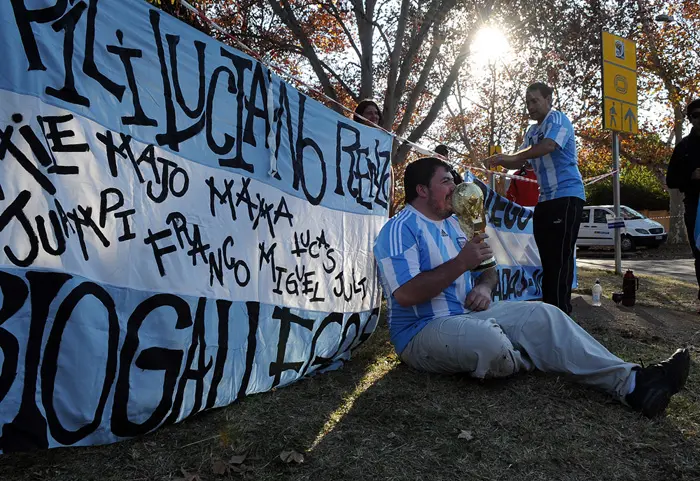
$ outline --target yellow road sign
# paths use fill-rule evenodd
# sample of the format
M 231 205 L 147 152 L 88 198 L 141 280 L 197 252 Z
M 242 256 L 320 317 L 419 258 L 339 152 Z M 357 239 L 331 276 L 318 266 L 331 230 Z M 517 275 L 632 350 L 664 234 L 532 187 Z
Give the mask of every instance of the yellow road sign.
M 608 98 L 605 97 L 603 105 L 604 123 L 605 128 L 625 132 L 636 133 L 638 128 L 637 121 L 637 109 L 635 105 Z
M 607 129 L 636 134 L 638 130 L 637 111 L 637 100 L 636 47 L 634 42 L 611 34 L 604 31 L 602 36 L 603 68 L 603 127 Z
M 496 154 L 501 154 L 502 152 L 502 147 L 499 145 L 489 144 L 489 156 L 492 156 Z M 490 167 L 489 170 L 494 171 L 499 170 L 495 167 Z
M 604 97 L 614 99 L 637 106 L 637 95 L 636 72 L 621 68 L 613 64 L 609 63 L 604 65 L 603 86 Z
M 602 39 L 603 60 L 613 63 L 630 70 L 636 71 L 636 44 L 632 41 L 606 32 L 602 32 Z

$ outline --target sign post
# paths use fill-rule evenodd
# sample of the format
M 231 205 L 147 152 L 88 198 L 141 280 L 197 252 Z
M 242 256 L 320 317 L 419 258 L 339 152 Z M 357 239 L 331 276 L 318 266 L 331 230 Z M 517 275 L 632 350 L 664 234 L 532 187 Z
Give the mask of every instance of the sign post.
M 603 129 L 612 130 L 613 176 L 613 188 L 614 214 L 616 219 L 620 219 L 619 146 L 619 131 L 634 134 L 638 133 L 637 99 L 636 46 L 634 42 L 607 32 L 602 32 L 603 122 Z M 614 235 L 615 245 L 615 274 L 622 274 L 621 261 L 621 245 L 620 230 L 616 226 Z
M 502 147 L 497 144 L 489 143 L 489 156 L 493 156 L 493 155 L 502 153 Z M 490 185 L 491 189 L 495 192 L 497 191 L 496 186 L 496 177 L 492 172 L 489 176 Z M 491 168 L 492 169 L 488 169 L 492 171 L 495 169 Z

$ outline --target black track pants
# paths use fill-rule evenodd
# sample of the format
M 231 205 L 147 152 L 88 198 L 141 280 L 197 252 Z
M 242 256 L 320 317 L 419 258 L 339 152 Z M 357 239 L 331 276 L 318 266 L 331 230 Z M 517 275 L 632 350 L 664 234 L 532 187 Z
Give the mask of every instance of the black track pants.
M 577 197 L 564 197 L 538 203 L 534 210 L 533 225 L 535 240 L 539 251 L 543 269 L 542 289 L 543 293 L 543 301 L 556 306 L 568 314 L 572 311 L 571 300 L 571 290 L 574 274 L 574 264 L 575 246 L 578 235 L 584 201 Z

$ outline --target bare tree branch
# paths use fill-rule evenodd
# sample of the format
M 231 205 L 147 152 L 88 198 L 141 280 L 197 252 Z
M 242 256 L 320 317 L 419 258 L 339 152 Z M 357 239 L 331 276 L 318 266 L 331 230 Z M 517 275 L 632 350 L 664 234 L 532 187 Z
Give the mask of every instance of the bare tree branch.
M 394 47 L 390 50 L 389 57 L 389 69 L 386 94 L 384 99 L 383 118 L 385 124 L 390 123 L 396 110 L 396 106 L 397 102 L 395 93 L 396 87 L 396 81 L 398 74 L 399 63 L 404 36 L 408 19 L 408 12 L 410 4 L 410 0 L 402 0 L 399 16 L 397 30 L 394 41 Z M 385 128 L 389 125 L 383 125 Z
M 325 95 L 337 102 L 338 98 L 328 76 L 325 71 L 317 54 L 308 37 L 304 32 L 294 14 L 287 0 L 268 0 L 271 7 L 278 16 L 288 27 L 299 41 L 301 45 L 304 55 L 309 61 L 323 89 Z M 342 109 L 338 106 L 334 104 L 332 108 L 342 114 Z
M 345 24 L 336 6 L 333 2 L 321 2 L 320 4 L 322 8 L 328 12 L 332 17 L 336 19 L 344 32 L 351 46 L 355 52 L 359 60 L 362 60 L 362 55 L 353 38 L 351 33 Z
M 326 70 L 342 87 L 345 91 L 355 102 L 359 102 L 360 98 L 358 96 L 353 90 L 335 70 L 325 62 L 321 60 L 321 64 Z
M 393 95 L 392 104 L 393 110 L 389 112 L 392 117 L 396 115 L 396 109 L 400 100 L 403 95 L 409 76 L 414 66 L 414 61 L 417 54 L 433 24 L 437 24 L 441 23 L 448 10 L 454 6 L 454 0 L 447 0 L 443 6 L 442 0 L 434 0 L 431 4 L 427 13 L 426 13 L 419 29 L 415 34 L 402 60 L 396 85 Z
M 357 24 L 358 34 L 361 50 L 360 62 L 361 66 L 361 79 L 359 97 L 360 99 L 372 97 L 374 89 L 374 73 L 372 68 L 373 56 L 373 32 L 374 26 L 372 22 L 376 0 L 366 0 L 366 9 L 363 9 L 362 0 L 351 0 Z
M 472 31 L 463 41 L 456 59 L 452 66 L 449 74 L 427 114 L 415 129 L 409 135 L 408 140 L 412 142 L 417 142 L 427 130 L 437 117 L 452 87 L 456 80 L 469 52 L 469 47 L 474 33 Z M 392 159 L 392 163 L 400 163 L 404 160 L 410 149 L 410 145 L 404 141 L 398 148 Z
M 402 119 L 397 131 L 398 135 L 403 135 L 409 125 L 418 101 L 424 90 L 431 72 L 433 65 L 442 45 L 445 40 L 445 36 L 438 31 L 438 27 L 434 27 L 433 42 L 428 56 L 424 64 L 417 82 L 409 95 Z

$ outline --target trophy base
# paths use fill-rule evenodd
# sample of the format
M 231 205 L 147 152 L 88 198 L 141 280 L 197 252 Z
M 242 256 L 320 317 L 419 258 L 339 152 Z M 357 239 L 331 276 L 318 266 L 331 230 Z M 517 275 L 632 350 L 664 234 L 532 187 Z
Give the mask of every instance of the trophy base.
M 471 270 L 473 271 L 471 272 L 481 272 L 490 268 L 494 267 L 498 264 L 497 263 L 494 257 L 492 257 L 484 261 L 475 268 Z

